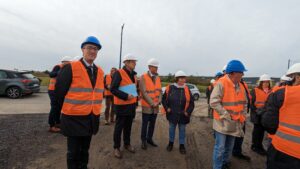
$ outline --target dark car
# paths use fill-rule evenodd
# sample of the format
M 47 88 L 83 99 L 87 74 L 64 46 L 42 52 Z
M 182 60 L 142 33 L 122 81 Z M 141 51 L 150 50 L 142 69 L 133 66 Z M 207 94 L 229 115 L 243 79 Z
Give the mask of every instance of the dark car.
M 31 74 L 31 72 L 22 72 L 7 70 L 0 69 L 0 95 L 6 95 L 11 98 L 18 98 L 22 96 L 23 95 L 28 95 L 34 93 L 36 93 L 40 91 L 40 80 Z

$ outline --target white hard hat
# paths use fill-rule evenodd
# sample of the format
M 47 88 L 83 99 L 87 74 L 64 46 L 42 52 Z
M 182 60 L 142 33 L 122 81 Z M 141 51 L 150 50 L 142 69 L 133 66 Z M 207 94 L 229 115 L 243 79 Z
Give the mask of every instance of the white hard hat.
M 150 66 L 159 67 L 159 63 L 157 59 L 153 58 L 152 57 L 149 61 L 148 59 L 147 65 Z
M 125 61 L 132 60 L 137 61 L 137 59 L 134 55 L 130 54 L 126 54 L 128 55 L 125 55 L 123 59 L 123 64 Z
M 70 56 L 63 56 L 61 60 L 61 62 L 69 62 L 73 61 L 73 58 Z
M 81 56 L 75 56 L 73 59 L 73 61 L 77 61 L 81 59 L 83 57 Z
M 180 70 L 175 73 L 175 77 L 185 77 L 188 76 L 184 73 L 186 72 L 184 72 Z
M 223 72 L 226 71 L 227 65 L 228 64 L 224 65 L 222 70 Z
M 211 84 L 215 82 L 215 79 L 211 79 L 210 82 Z
M 291 78 L 286 76 L 287 75 L 283 75 L 280 79 L 280 80 L 285 81 L 291 81 L 292 79 Z
M 286 76 L 289 76 L 295 73 L 300 73 L 300 63 L 295 63 L 297 64 L 292 65 L 288 70 L 286 74 Z
M 260 76 L 259 81 L 271 81 L 271 77 L 268 75 L 266 74 L 264 74 Z

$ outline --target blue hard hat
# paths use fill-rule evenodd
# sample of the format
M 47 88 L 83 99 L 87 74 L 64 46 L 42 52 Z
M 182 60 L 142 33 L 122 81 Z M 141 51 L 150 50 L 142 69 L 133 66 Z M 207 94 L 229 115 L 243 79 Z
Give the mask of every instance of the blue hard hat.
M 232 60 L 227 64 L 226 71 L 225 69 L 226 73 L 239 72 L 243 72 L 247 71 L 244 66 L 242 62 L 238 60 Z
M 219 77 L 223 75 L 223 73 L 222 72 L 218 72 L 214 75 L 217 77 Z
M 96 37 L 92 36 L 88 36 L 90 37 L 87 37 L 85 41 L 81 44 L 81 48 L 83 48 L 84 45 L 88 44 L 92 44 L 97 46 L 99 50 L 102 48 L 102 47 L 99 41 Z

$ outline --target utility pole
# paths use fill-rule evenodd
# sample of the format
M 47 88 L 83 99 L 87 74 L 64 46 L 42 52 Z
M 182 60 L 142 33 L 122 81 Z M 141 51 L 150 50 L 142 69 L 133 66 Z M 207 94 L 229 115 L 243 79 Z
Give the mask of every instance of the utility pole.
M 120 49 L 119 63 L 119 70 L 121 67 L 122 53 L 122 45 L 123 33 L 123 29 L 125 24 L 123 22 L 123 25 L 121 27 L 121 36 Z

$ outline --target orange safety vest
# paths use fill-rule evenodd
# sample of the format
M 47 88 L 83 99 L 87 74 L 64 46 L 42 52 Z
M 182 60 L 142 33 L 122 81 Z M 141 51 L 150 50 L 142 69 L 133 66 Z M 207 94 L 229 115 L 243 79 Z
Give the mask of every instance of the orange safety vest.
M 224 93 L 223 96 L 221 103 L 226 110 L 231 116 L 232 120 L 241 121 L 239 122 L 244 122 L 246 119 L 245 115 L 243 113 L 246 103 L 246 95 L 245 90 L 242 84 L 240 83 L 239 82 L 240 90 L 238 93 L 235 90 L 233 82 L 227 77 L 229 76 L 225 76 L 217 80 L 219 81 L 217 82 L 222 84 Z M 214 119 L 219 120 L 220 120 L 220 117 L 219 112 L 218 114 L 216 110 L 213 111 Z
M 279 126 L 277 130 L 275 135 L 273 136 L 272 143 L 275 148 L 280 151 L 284 153 L 294 157 L 300 159 L 300 112 L 299 114 L 300 106 L 300 86 L 286 86 L 285 89 L 284 103 L 283 104 L 279 111 Z
M 112 79 L 110 74 L 107 74 L 105 77 L 105 82 L 106 84 L 104 85 L 111 85 Z M 106 96 L 112 96 L 112 92 L 111 94 L 110 90 L 105 89 L 104 94 Z
M 271 93 L 269 92 L 270 93 L 266 93 L 262 90 L 256 87 L 254 90 L 255 90 L 255 94 L 256 98 L 255 103 L 254 102 L 255 107 L 260 108 L 264 107 L 264 106 L 269 94 Z
M 124 69 L 119 69 L 118 71 L 120 74 L 122 79 L 120 83 L 120 87 L 121 87 L 134 84 L 137 86 L 137 79 L 135 76 L 135 83 L 133 82 Z M 123 100 L 115 96 L 114 97 L 114 104 L 117 105 L 124 105 L 133 104 L 137 102 L 137 98 L 133 98 L 128 100 Z
M 75 115 L 73 116 L 82 115 L 88 115 L 92 113 L 96 115 L 100 115 L 101 110 L 102 106 L 102 102 L 104 89 L 103 77 L 104 73 L 102 69 L 99 66 L 97 76 L 95 87 L 93 88 L 88 74 L 84 66 L 81 61 L 75 61 L 70 63 L 72 68 L 72 82 L 68 92 L 65 97 L 62 109 L 62 113 L 66 115 Z
M 185 109 L 184 108 L 185 112 L 188 108 L 190 103 L 190 99 L 191 97 L 189 89 L 187 85 L 184 86 L 184 91 L 186 100 Z M 169 85 L 168 86 L 167 85 L 165 90 L 166 94 L 166 99 L 168 99 L 168 97 L 170 89 L 170 85 Z M 164 113 L 168 111 L 164 110 L 164 108 L 162 109 L 163 113 Z
M 48 85 L 48 90 L 55 90 L 56 78 L 57 77 L 53 78 L 50 78 L 49 87 Z M 61 68 L 64 66 L 61 64 L 59 64 L 54 67 L 59 66 Z
M 154 84 L 151 78 L 148 73 L 146 73 L 142 75 L 143 80 L 144 78 L 146 89 L 146 93 L 147 93 L 149 97 L 151 97 L 154 102 L 158 103 L 159 99 L 159 95 L 160 96 L 162 92 L 161 87 L 161 81 L 159 77 L 157 76 L 156 75 L 156 79 Z M 141 105 L 145 107 L 151 107 L 146 101 L 143 97 L 141 99 Z M 142 93 L 141 95 L 142 96 Z
M 272 90 L 273 93 L 283 88 L 285 88 L 285 86 L 274 86 Z

